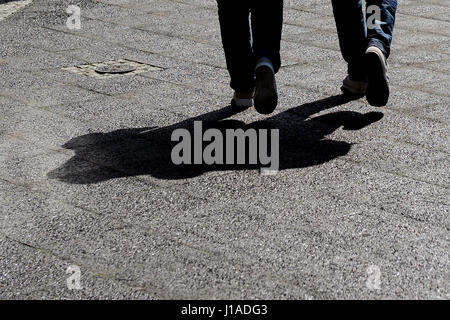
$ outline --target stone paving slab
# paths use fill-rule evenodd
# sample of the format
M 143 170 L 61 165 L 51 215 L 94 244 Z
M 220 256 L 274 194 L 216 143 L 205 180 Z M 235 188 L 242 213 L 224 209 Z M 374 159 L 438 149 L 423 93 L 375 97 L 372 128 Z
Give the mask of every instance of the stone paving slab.
M 76 291 L 67 289 L 65 281 L 68 275 L 66 274 L 67 266 L 72 262 L 51 255 L 43 252 L 35 248 L 25 246 L 19 240 L 3 237 L 0 238 L 0 245 L 2 254 L 0 263 L 2 270 L 8 270 L 8 273 L 3 273 L 1 278 L 2 290 L 1 294 L 3 299 L 98 299 L 152 299 L 152 295 L 147 293 L 143 292 L 142 288 L 132 289 L 113 280 L 108 279 L 107 275 L 103 275 L 96 272 L 89 272 L 86 269 L 82 278 L 82 285 L 89 289 Z M 11 264 L 18 266 L 13 270 L 10 268 Z M 115 294 L 107 294 L 113 292 Z
M 0 4 L 0 21 L 5 19 L 9 16 L 22 9 L 28 5 L 33 1 L 31 0 L 24 0 L 20 1 L 1 1 Z
M 0 299 L 412 299 L 450 299 L 449 266 L 449 99 L 448 0 L 400 1 L 390 65 L 392 96 L 386 108 L 371 108 L 365 100 L 349 101 L 340 96 L 339 88 L 346 71 L 340 52 L 329 0 L 285 0 L 285 21 L 282 48 L 283 65 L 277 77 L 281 103 L 275 113 L 264 118 L 251 109 L 236 114 L 228 107 L 232 93 L 222 50 L 215 2 L 210 0 L 80 0 L 81 30 L 70 30 L 65 26 L 70 0 L 36 0 L 0 21 L 2 39 L 0 49 L 0 141 Z M 281 170 L 274 176 L 262 176 L 258 166 L 174 166 L 170 160 L 170 135 L 176 127 L 192 130 L 193 121 L 203 121 L 210 126 L 237 128 L 265 127 L 281 129 Z M 68 72 L 65 68 L 124 59 L 162 68 L 138 74 L 102 80 Z M 82 290 L 69 290 L 66 284 L 68 266 L 80 267 Z M 381 268 L 381 289 L 370 289 L 366 284 L 370 266 Z

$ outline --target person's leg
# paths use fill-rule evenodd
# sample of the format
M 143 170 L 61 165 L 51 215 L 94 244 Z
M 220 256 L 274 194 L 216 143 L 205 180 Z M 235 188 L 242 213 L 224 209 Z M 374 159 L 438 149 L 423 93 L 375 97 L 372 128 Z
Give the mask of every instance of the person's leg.
M 374 46 L 378 47 L 383 52 L 387 58 L 389 57 L 395 21 L 395 17 L 397 6 L 397 0 L 367 0 L 367 16 L 368 22 L 367 33 L 368 43 L 367 47 Z
M 249 17 L 250 9 L 247 0 L 217 0 L 218 5 L 219 19 L 221 30 L 222 41 L 225 53 L 226 63 L 231 79 L 231 87 L 238 93 L 244 93 L 248 94 L 252 93 L 254 89 L 255 65 L 255 60 L 250 41 L 250 34 Z
M 387 59 L 390 54 L 391 43 L 395 20 L 395 15 L 397 7 L 397 0 L 367 0 L 367 5 L 368 19 L 367 23 L 368 31 L 368 43 L 365 55 L 365 62 L 367 67 L 368 79 L 368 84 L 366 92 L 366 98 L 370 105 L 377 106 L 383 106 L 387 104 L 390 92 L 389 87 L 389 80 L 387 74 Z
M 364 16 L 362 0 L 332 0 L 333 11 L 339 40 L 340 48 L 344 59 L 348 64 L 348 73 L 351 80 L 356 81 L 364 81 L 366 77 L 364 65 L 364 56 L 367 45 L 367 40 L 366 25 Z
M 272 113 L 276 107 L 278 102 L 278 97 L 275 79 L 275 75 L 279 70 L 281 66 L 280 47 L 283 18 L 283 0 L 272 0 L 267 2 L 259 0 L 251 0 L 251 14 L 253 42 L 253 48 L 255 56 L 256 65 L 255 70 L 256 77 L 255 100 L 254 102 L 255 108 L 259 113 L 266 114 Z
M 267 2 L 259 0 L 251 0 L 251 18 L 253 41 L 253 48 L 255 55 L 256 61 L 262 58 L 267 58 L 271 61 L 275 73 L 279 71 L 281 65 L 280 50 L 280 45 L 282 32 L 283 16 L 283 0 L 272 0 Z

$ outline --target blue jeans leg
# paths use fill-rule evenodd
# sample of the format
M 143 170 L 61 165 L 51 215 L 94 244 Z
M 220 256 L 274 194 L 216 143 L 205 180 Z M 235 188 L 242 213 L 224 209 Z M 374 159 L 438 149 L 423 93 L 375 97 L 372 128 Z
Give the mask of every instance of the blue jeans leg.
M 395 16 L 397 8 L 397 0 L 367 0 L 367 9 L 374 5 L 380 8 L 380 20 L 378 26 L 374 28 L 368 28 L 367 33 L 368 43 L 368 47 L 373 45 L 379 47 L 385 54 L 388 58 L 390 54 L 391 45 L 395 22 Z
M 378 47 L 389 57 L 395 20 L 395 15 L 397 7 L 397 0 L 367 0 L 367 9 L 374 5 L 379 8 L 380 20 L 375 21 L 378 27 L 372 28 L 368 28 L 365 19 L 362 0 L 332 0 L 333 11 L 334 15 L 342 54 L 349 67 L 349 74 L 357 78 L 363 77 L 364 63 L 364 53 L 368 46 L 374 45 Z M 369 12 L 369 18 L 373 13 Z

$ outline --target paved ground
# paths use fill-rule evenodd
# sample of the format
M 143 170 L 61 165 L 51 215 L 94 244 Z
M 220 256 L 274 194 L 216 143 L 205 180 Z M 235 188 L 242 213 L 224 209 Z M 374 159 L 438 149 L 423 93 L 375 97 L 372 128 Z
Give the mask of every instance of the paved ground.
M 106 0 L 100 1 L 34 0 L 31 4 L 1 21 L 0 79 L 0 298 L 287 298 L 291 299 L 350 298 L 450 298 L 449 248 L 449 67 L 450 7 L 447 0 L 400 1 L 390 72 L 393 93 L 388 107 L 380 109 L 368 106 L 365 100 L 349 102 L 340 97 L 339 85 L 345 74 L 328 0 L 286 0 L 283 52 L 284 65 L 278 76 L 281 105 L 275 114 L 264 118 L 252 110 L 232 115 L 227 105 L 231 96 L 220 40 L 214 0 Z M 281 171 L 275 176 L 261 176 L 257 168 L 195 167 L 176 167 L 170 163 L 170 133 L 176 128 L 191 128 L 193 120 L 202 120 L 224 128 L 257 125 L 281 129 Z M 73 73 L 61 69 L 118 59 L 129 59 L 161 68 L 129 76 L 99 79 Z M 66 28 L 67 8 L 71 3 L 81 6 L 81 31 Z M 80 267 L 82 290 L 68 290 L 66 269 L 72 265 Z

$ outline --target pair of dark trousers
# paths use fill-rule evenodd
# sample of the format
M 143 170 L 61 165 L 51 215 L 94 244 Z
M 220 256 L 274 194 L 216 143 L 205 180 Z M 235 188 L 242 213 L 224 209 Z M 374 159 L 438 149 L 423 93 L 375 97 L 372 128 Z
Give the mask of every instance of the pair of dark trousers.
M 397 0 L 366 0 L 367 23 L 363 11 L 363 0 L 332 0 L 333 11 L 335 19 L 342 55 L 349 65 L 349 74 L 356 74 L 361 73 L 364 62 L 364 53 L 369 46 L 377 46 L 388 58 L 390 51 L 397 7 Z
M 260 58 L 267 57 L 272 63 L 276 73 L 279 69 L 281 64 L 280 53 L 280 45 L 282 29 L 283 15 L 283 0 L 272 0 L 268 1 L 254 0 L 217 0 L 222 40 L 227 66 L 231 79 L 231 86 L 236 92 L 249 93 L 254 90 L 255 82 L 255 64 Z

